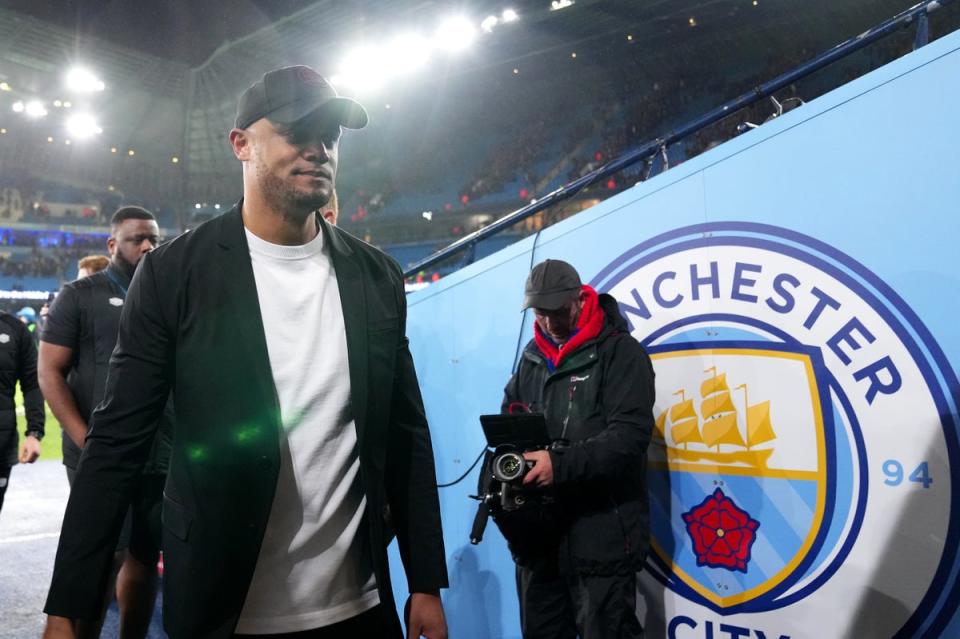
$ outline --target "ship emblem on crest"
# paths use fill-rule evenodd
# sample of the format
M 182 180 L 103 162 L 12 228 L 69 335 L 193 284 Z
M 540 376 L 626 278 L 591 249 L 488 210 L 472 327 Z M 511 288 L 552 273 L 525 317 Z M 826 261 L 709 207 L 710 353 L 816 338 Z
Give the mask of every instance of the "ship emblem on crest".
M 655 438 L 666 443 L 666 428 L 669 414 L 670 436 L 677 446 L 667 446 L 668 457 L 672 460 L 694 462 L 704 460 L 725 464 L 740 462 L 750 466 L 765 467 L 770 456 L 774 452 L 772 448 L 756 449 L 754 446 L 776 440 L 770 417 L 770 399 L 750 405 L 747 383 L 739 384 L 734 390 L 742 390 L 746 419 L 746 437 L 741 435 L 738 425 L 738 412 L 724 373 L 718 373 L 715 366 L 703 371 L 712 375 L 700 384 L 700 412 L 702 419 L 697 415 L 693 399 L 686 399 L 686 390 L 680 389 L 673 394 L 681 399 L 657 416 Z M 689 449 L 690 444 L 699 444 L 713 450 Z M 743 450 L 721 451 L 721 445 L 733 446 Z

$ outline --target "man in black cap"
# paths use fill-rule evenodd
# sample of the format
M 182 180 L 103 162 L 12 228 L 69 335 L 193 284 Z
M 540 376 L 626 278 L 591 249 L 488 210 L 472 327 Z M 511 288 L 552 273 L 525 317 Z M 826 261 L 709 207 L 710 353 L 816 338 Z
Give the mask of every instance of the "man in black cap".
M 406 306 L 401 270 L 395 261 L 328 223 L 320 214 L 334 192 L 341 127 L 364 127 L 368 115 L 358 103 L 340 96 L 312 69 L 300 66 L 270 71 L 242 95 L 230 143 L 243 168 L 244 196 L 233 209 L 146 255 L 131 283 L 110 368 L 105 400 L 95 412 L 63 524 L 84 532 L 61 538 L 47 608 L 47 637 L 72 637 L 75 621 L 97 613 L 93 587 L 107 576 L 110 549 L 168 389 L 174 388 L 177 421 L 169 473 L 164 493 L 164 628 L 172 639 L 260 636 L 312 638 L 401 636 L 385 551 L 395 533 L 410 589 L 408 636 L 447 637 L 439 591 L 447 582 L 431 441 L 405 332 Z
M 523 537 L 539 542 L 517 544 L 508 539 L 517 567 L 517 582 L 523 637 L 528 638 L 613 639 L 643 637 L 643 630 L 635 614 L 636 572 L 641 569 L 648 548 L 649 522 L 645 476 L 646 452 L 653 426 L 654 375 L 649 356 L 630 334 L 615 299 L 581 283 L 577 270 L 564 261 L 549 259 L 535 266 L 526 281 L 524 307 L 534 309 L 534 339 L 526 346 L 517 370 L 504 389 L 503 412 L 529 411 L 544 414 L 551 439 L 562 443 L 548 450 L 524 454 L 533 465 L 523 483 L 553 493 L 559 524 L 550 529 L 521 530 Z

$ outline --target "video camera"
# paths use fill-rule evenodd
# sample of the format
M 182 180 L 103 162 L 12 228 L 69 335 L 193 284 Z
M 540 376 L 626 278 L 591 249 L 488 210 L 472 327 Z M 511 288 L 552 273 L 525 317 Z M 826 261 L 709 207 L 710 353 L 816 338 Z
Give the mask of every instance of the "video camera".
M 473 545 L 478 544 L 482 539 L 488 518 L 492 516 L 509 542 L 511 531 L 523 516 L 510 516 L 527 509 L 536 518 L 552 507 L 553 498 L 549 491 L 545 491 L 534 486 L 524 486 L 523 479 L 535 463 L 524 459 L 524 453 L 537 450 L 549 450 L 566 445 L 564 440 L 551 440 L 548 434 L 544 415 L 539 413 L 481 415 L 480 419 L 488 445 L 478 483 L 478 494 L 469 496 L 480 502 L 469 539 Z

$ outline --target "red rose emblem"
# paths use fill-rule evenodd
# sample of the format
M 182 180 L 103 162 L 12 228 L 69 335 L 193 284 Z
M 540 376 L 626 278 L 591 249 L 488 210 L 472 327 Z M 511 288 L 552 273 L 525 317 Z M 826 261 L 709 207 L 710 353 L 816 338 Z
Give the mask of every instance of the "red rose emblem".
M 760 524 L 725 495 L 718 487 L 713 494 L 709 496 L 700 504 L 682 516 L 688 533 L 693 543 L 698 565 L 746 572 L 750 556 L 750 549 L 756 537 L 755 532 Z

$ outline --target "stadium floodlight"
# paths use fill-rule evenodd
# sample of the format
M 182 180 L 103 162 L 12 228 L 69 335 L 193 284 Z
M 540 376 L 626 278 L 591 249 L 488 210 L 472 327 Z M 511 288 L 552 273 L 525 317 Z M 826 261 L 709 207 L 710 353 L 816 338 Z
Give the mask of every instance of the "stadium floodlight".
M 416 33 L 406 33 L 398 36 L 389 41 L 382 53 L 382 58 L 391 72 L 402 75 L 414 72 L 424 67 L 429 60 L 431 48 L 429 41 L 421 35 Z
M 576 2 L 573 0 L 552 0 L 550 8 L 551 11 L 555 11 L 564 9 L 571 6 Z
M 480 27 L 484 32 L 489 33 L 493 31 L 493 30 L 500 21 L 498 17 L 493 15 L 489 15 L 480 22 Z
M 435 45 L 439 48 L 451 52 L 459 52 L 470 46 L 476 37 L 476 29 L 471 21 L 462 16 L 453 16 L 443 21 L 438 28 L 434 36 Z
M 10 85 L 7 82 L 3 81 L 5 82 L 0 82 L 0 91 L 11 91 L 12 89 Z
M 87 139 L 102 132 L 102 128 L 98 124 L 92 115 L 84 113 L 78 113 L 70 116 L 65 122 L 65 127 L 67 131 L 73 138 L 80 139 Z
M 513 9 L 509 8 L 503 11 L 500 19 L 505 23 L 513 22 L 518 20 L 519 16 L 517 12 Z
M 362 92 L 376 90 L 384 82 L 385 63 L 383 53 L 379 48 L 372 46 L 365 46 L 354 49 L 347 54 L 340 65 L 340 71 L 335 77 L 338 83 L 350 87 L 353 91 Z
M 105 83 L 87 69 L 80 67 L 74 67 L 66 74 L 66 84 L 69 90 L 79 93 L 87 93 L 103 91 L 105 88 Z
M 34 101 L 27 102 L 24 108 L 24 112 L 28 117 L 35 118 L 41 118 L 47 115 L 47 111 L 43 103 L 37 100 L 32 100 Z
M 17 101 L 12 104 L 12 110 L 17 113 L 22 113 L 25 109 L 25 104 L 21 101 Z

